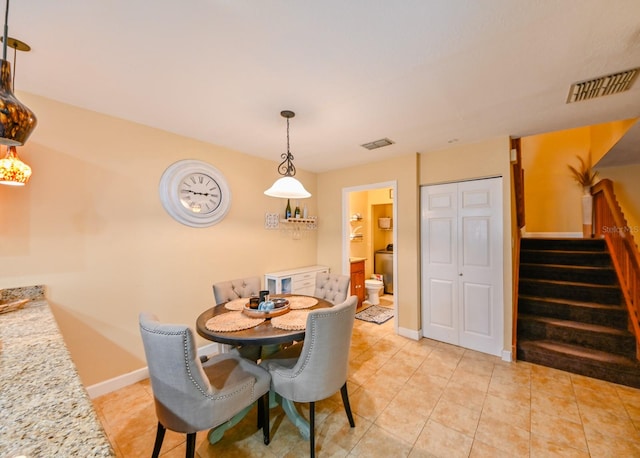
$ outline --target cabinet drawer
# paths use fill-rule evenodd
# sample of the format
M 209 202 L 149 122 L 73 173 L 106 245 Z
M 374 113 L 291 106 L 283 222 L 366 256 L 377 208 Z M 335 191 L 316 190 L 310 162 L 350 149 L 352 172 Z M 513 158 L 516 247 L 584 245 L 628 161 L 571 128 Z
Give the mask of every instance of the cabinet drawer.
M 315 282 L 315 280 L 317 272 L 313 271 L 314 272 L 307 272 L 293 275 L 292 278 L 293 283 L 294 283 L 311 280 L 311 281 Z
M 313 288 L 315 288 L 315 278 L 310 279 L 298 280 L 292 282 L 292 289 L 295 291 L 302 289 Z

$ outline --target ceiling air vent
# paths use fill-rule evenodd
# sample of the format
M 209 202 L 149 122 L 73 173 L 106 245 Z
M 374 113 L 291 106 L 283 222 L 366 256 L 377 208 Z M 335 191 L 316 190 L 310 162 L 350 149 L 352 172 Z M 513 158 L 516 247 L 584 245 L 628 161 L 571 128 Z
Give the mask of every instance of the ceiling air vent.
M 590 80 L 572 84 L 567 101 L 569 103 L 591 99 L 602 96 L 614 94 L 628 90 L 631 86 L 640 72 L 640 67 Z
M 371 142 L 363 144 L 361 146 L 369 150 L 377 149 L 378 148 L 388 146 L 392 144 L 394 144 L 394 142 L 387 138 L 382 139 Z

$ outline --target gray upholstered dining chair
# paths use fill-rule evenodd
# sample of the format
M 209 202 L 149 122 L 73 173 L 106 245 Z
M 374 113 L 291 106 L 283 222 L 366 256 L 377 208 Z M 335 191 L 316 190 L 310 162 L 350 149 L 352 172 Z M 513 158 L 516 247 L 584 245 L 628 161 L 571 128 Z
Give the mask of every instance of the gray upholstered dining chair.
M 350 277 L 346 275 L 341 275 L 322 272 L 318 272 L 316 276 L 316 283 L 314 296 L 328 301 L 334 304 L 339 304 L 345 301 L 349 295 Z
M 262 360 L 260 364 L 267 369 L 271 375 L 271 389 L 284 398 L 294 402 L 309 402 L 310 450 L 311 457 L 315 456 L 315 437 L 314 433 L 315 413 L 315 402 L 329 397 L 340 390 L 346 414 L 351 427 L 355 427 L 349 401 L 347 388 L 348 358 L 358 296 L 351 296 L 342 303 L 329 308 L 311 310 L 307 316 L 305 340 L 289 347 Z
M 265 445 L 269 443 L 269 418 L 268 397 L 270 385 L 270 375 L 266 370 L 234 353 L 219 354 L 212 357 L 203 364 L 197 355 L 193 331 L 187 325 L 159 323 L 154 315 L 142 312 L 139 316 L 139 325 L 148 366 L 158 422 L 156 438 L 152 457 L 158 457 L 166 429 L 187 434 L 186 457 L 194 457 L 196 433 L 221 425 L 258 400 L 258 428 L 262 427 Z
M 213 291 L 216 304 L 224 303 L 239 298 L 248 298 L 253 295 L 258 296 L 260 291 L 260 278 L 257 276 L 243 278 L 218 282 L 213 284 Z M 261 346 L 244 346 L 237 348 L 241 356 L 256 362 L 261 356 Z
M 253 277 L 250 277 L 219 282 L 213 284 L 213 291 L 216 303 L 217 304 L 223 303 L 232 300 L 245 297 L 247 298 L 253 295 L 258 296 L 260 289 L 260 279 L 257 275 Z

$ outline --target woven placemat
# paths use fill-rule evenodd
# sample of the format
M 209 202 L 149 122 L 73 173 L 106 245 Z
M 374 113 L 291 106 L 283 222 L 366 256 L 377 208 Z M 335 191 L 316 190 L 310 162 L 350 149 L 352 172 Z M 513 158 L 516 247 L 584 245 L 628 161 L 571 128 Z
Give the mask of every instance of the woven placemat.
M 225 302 L 225 308 L 229 310 L 236 311 L 243 310 L 244 306 L 249 302 L 249 298 L 239 298 L 227 302 L 226 304 Z
M 271 319 L 271 323 L 273 327 L 286 330 L 304 330 L 306 327 L 307 316 L 310 312 L 306 310 L 293 310 L 288 313 Z
M 211 331 L 222 332 L 226 332 L 237 331 L 251 328 L 257 326 L 266 320 L 263 318 L 257 318 L 249 317 L 238 311 L 233 311 L 217 315 L 211 318 L 205 323 L 205 327 Z
M 307 296 L 292 296 L 288 298 L 291 310 L 297 310 L 302 309 L 309 308 L 317 304 L 318 300 L 315 298 Z

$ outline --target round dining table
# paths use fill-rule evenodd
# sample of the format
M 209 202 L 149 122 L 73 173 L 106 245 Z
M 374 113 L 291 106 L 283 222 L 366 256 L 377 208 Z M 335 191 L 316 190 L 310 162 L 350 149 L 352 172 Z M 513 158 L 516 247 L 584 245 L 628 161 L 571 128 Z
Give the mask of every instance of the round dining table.
M 213 331 L 207 328 L 206 324 L 208 320 L 217 315 L 230 312 L 231 311 L 225 308 L 225 303 L 221 303 L 201 313 L 196 322 L 196 329 L 198 334 L 204 338 L 215 342 L 237 346 L 247 346 L 251 345 L 262 346 L 286 343 L 303 340 L 305 335 L 305 330 L 288 330 L 277 328 L 271 325 L 270 318 L 251 328 L 237 331 Z M 332 303 L 322 299 L 313 297 L 319 302 L 317 304 L 304 310 L 312 310 L 320 308 L 333 307 Z M 299 296 L 301 295 L 272 295 L 272 297 L 284 297 Z
M 225 303 L 221 303 L 205 311 L 198 316 L 196 323 L 197 333 L 204 338 L 219 343 L 237 346 L 252 346 L 271 347 L 269 352 L 274 351 L 272 347 L 287 343 L 304 340 L 305 330 L 286 330 L 272 326 L 271 320 L 267 319 L 254 327 L 237 331 L 214 331 L 206 327 L 207 321 L 213 317 L 221 314 L 232 312 L 225 307 Z M 299 431 L 302 437 L 309 441 L 310 435 L 310 427 L 308 422 L 300 415 L 292 401 L 282 398 L 275 399 L 275 393 L 272 393 L 272 407 L 276 402 L 281 404 L 286 414 Z M 228 422 L 213 429 L 209 432 L 208 439 L 212 445 L 220 440 L 227 429 L 238 423 L 248 411 L 250 406 Z M 313 297 L 318 303 L 303 310 L 312 310 L 322 308 L 332 307 L 333 303 L 320 298 Z M 273 295 L 270 297 L 289 297 L 301 295 Z

